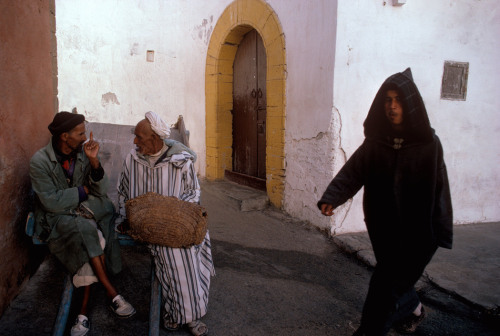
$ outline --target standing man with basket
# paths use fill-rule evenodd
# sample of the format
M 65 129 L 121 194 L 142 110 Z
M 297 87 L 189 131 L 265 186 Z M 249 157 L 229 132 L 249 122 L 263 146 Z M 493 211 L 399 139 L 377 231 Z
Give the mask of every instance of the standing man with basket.
M 132 149 L 125 159 L 121 175 L 118 182 L 119 214 L 117 221 L 117 226 L 122 232 L 126 227 L 127 221 L 125 203 L 130 200 L 147 193 L 152 192 L 165 196 L 173 196 L 185 201 L 195 203 L 199 202 L 200 192 L 200 187 L 194 167 L 195 155 L 189 148 L 178 142 L 168 139 L 171 130 L 166 123 L 154 112 L 147 112 L 144 119 L 138 123 L 134 131 L 136 149 Z M 165 310 L 164 319 L 164 327 L 170 331 L 175 331 L 186 325 L 191 333 L 196 336 L 208 335 L 208 328 L 200 319 L 206 314 L 209 295 L 210 279 L 215 273 L 212 259 L 210 238 L 207 230 L 205 238 L 201 244 L 186 248 L 175 248 L 153 244 L 148 245 L 156 266 L 156 275 L 161 284 L 163 301 Z

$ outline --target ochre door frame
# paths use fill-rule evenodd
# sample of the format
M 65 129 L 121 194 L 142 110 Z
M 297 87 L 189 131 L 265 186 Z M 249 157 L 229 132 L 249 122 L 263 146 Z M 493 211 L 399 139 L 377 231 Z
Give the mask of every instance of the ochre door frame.
M 205 95 L 206 103 L 206 177 L 211 180 L 224 178 L 224 169 L 232 170 L 232 121 L 233 97 L 232 93 L 233 85 L 233 63 L 238 46 L 244 35 L 252 29 L 257 30 L 263 40 L 267 57 L 266 87 L 267 91 L 266 146 L 266 185 L 267 193 L 272 204 L 280 208 L 282 207 L 285 171 L 285 114 L 286 110 L 285 89 L 286 75 L 285 42 L 284 35 L 276 14 L 268 4 L 260 0 L 236 0 L 227 7 L 219 19 L 212 33 L 207 53 Z

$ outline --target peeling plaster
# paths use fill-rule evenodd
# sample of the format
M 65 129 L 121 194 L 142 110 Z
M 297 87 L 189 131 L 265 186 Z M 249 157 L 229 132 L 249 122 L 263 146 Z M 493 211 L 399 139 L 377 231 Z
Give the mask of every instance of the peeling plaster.
M 110 103 L 113 104 L 120 105 L 120 103 L 117 98 L 116 94 L 109 92 L 102 95 L 101 104 L 104 107 L 110 104 Z
M 307 220 L 322 229 L 327 229 L 331 235 L 335 235 L 342 231 L 344 223 L 351 209 L 352 200 L 347 201 L 344 205 L 338 207 L 333 217 L 326 217 L 322 215 L 316 205 L 330 181 L 347 160 L 346 153 L 342 147 L 342 122 L 339 111 L 333 106 L 330 120 L 330 124 L 326 132 L 318 132 L 314 138 L 288 139 L 287 144 L 285 193 L 284 205 L 285 211 L 296 217 Z
M 139 49 L 139 43 L 134 43 L 131 48 L 130 51 L 130 56 L 137 55 L 139 55 L 138 47 Z
M 347 53 L 347 61 L 346 65 L 349 66 L 351 62 L 352 56 L 351 51 L 354 49 L 348 45 L 347 48 L 348 52 Z
M 332 108 L 333 114 L 333 129 L 338 129 L 337 138 L 338 136 L 338 146 L 336 152 L 340 154 L 342 158 L 338 159 L 333 158 L 332 171 L 336 174 L 341 168 L 347 160 L 347 156 L 345 151 L 342 146 L 342 119 L 339 110 L 334 107 Z M 333 216 L 331 231 L 330 232 L 332 236 L 335 236 L 342 227 L 349 212 L 351 208 L 352 203 L 352 199 L 350 199 L 345 203 L 338 207 Z M 339 221 L 339 225 L 334 225 Z
M 213 30 L 213 15 L 211 15 L 209 19 L 203 19 L 203 20 L 201 25 L 196 25 L 193 30 L 192 35 L 193 40 L 198 39 L 202 40 L 205 44 L 206 45 L 208 45 L 210 38 L 210 36 Z

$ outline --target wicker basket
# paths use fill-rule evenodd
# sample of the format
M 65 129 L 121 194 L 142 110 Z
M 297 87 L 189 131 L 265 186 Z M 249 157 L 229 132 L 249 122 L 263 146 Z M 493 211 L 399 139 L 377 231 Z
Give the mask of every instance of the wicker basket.
M 130 227 L 129 235 L 133 238 L 140 241 L 159 245 L 177 248 L 191 246 L 201 244 L 206 234 L 207 228 L 207 213 L 205 209 L 197 204 L 180 200 L 175 197 L 169 197 L 150 192 L 130 200 L 126 202 L 126 212 Z

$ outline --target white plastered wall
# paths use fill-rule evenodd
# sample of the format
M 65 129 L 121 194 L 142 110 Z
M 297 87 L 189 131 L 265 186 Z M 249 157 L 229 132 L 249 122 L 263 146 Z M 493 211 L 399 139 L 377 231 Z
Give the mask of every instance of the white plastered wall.
M 405 5 L 398 7 L 392 6 L 392 1 L 372 1 L 351 0 L 339 1 L 337 45 L 334 90 L 334 105 L 339 110 L 342 120 L 341 142 L 348 158 L 364 140 L 362 124 L 374 97 L 382 82 L 390 75 L 411 67 L 415 82 L 425 102 L 431 123 L 443 144 L 451 188 L 455 224 L 496 221 L 500 220 L 500 168 L 500 148 L 497 143 L 500 126 L 499 108 L 500 96 L 497 92 L 500 85 L 500 68 L 498 64 L 500 57 L 500 4 L 494 0 L 477 1 L 465 0 L 451 0 L 435 1 L 407 0 Z M 453 101 L 440 99 L 444 61 L 469 62 L 469 72 L 466 101 Z M 364 230 L 362 207 L 362 191 L 356 197 L 340 232 Z M 341 218 L 332 220 L 333 229 L 339 223 Z
M 330 229 L 330 220 L 320 214 L 316 205 L 324 190 L 325 183 L 331 179 L 333 170 L 337 169 L 345 160 L 345 156 L 339 145 L 339 130 L 341 126 L 340 117 L 333 106 L 333 73 L 336 45 L 335 41 L 336 37 L 337 1 L 315 1 L 311 2 L 299 1 L 281 1 L 271 2 L 279 17 L 286 37 L 287 65 L 286 104 L 286 135 L 285 139 L 286 171 L 283 209 L 295 217 L 306 220 L 323 229 Z
M 136 124 L 149 109 L 157 112 L 169 123 L 175 122 L 178 115 L 182 114 L 191 133 L 190 143 L 198 155 L 197 168 L 202 177 L 205 172 L 205 100 L 204 81 L 206 53 L 210 35 L 221 13 L 232 1 L 172 1 L 56 0 L 60 110 L 70 110 L 75 107 L 91 121 L 125 124 Z M 269 0 L 269 4 L 276 13 L 285 35 L 287 71 L 286 94 L 286 181 L 283 206 L 291 214 L 325 228 L 329 228 L 329 220 L 318 215 L 315 204 L 322 191 L 318 185 L 330 178 L 336 160 L 344 155 L 336 155 L 333 145 L 338 139 L 339 120 L 333 114 L 333 70 L 335 53 L 336 1 L 328 0 Z M 146 50 L 155 50 L 155 62 L 146 62 Z
M 71 111 L 75 107 L 91 121 L 118 124 L 134 125 L 144 117 L 145 111 L 155 111 L 169 124 L 175 123 L 179 115 L 183 116 L 190 134 L 190 144 L 198 154 L 197 167 L 200 174 L 204 175 L 205 165 L 205 82 L 204 78 L 206 54 L 209 38 L 217 19 L 229 1 L 203 1 L 189 2 L 178 0 L 144 0 L 56 0 L 56 33 L 58 46 L 59 94 L 59 110 Z M 147 62 L 147 50 L 154 50 L 154 62 Z
M 286 170 L 283 208 L 292 215 L 335 233 L 365 230 L 361 202 L 362 192 L 338 210 L 332 220 L 320 215 L 315 205 L 328 183 L 363 140 L 362 124 L 376 92 L 387 76 L 410 67 L 428 109 L 431 123 L 442 140 L 450 178 L 456 223 L 464 223 L 500 220 L 498 185 L 500 158 L 497 142 L 500 123 L 497 111 L 500 105 L 500 96 L 495 92 L 500 83 L 498 60 L 500 56 L 498 31 L 500 31 L 499 6 L 496 0 L 409 0 L 401 7 L 392 7 L 392 1 L 338 0 L 268 0 L 269 4 L 276 13 L 285 35 L 287 71 L 286 92 Z M 169 123 L 176 122 L 178 115 L 183 115 L 191 134 L 190 143 L 198 155 L 197 168 L 200 175 L 205 176 L 205 60 L 210 35 L 220 15 L 231 1 L 133 0 L 56 0 L 56 8 L 60 110 L 70 110 L 75 107 L 92 121 L 135 125 L 149 109 L 157 112 Z M 440 88 L 444 60 L 470 62 L 467 98 L 465 102 L 440 100 Z M 155 62 L 146 62 L 146 50 L 154 50 Z

